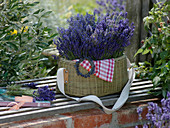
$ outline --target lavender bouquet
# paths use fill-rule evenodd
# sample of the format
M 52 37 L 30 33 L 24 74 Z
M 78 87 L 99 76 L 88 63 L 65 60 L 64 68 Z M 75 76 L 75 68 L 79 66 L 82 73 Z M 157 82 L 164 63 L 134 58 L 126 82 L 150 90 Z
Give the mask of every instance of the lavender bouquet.
M 149 102 L 148 105 L 148 114 L 147 112 L 146 117 L 147 123 L 143 124 L 143 122 L 142 122 L 143 126 L 143 128 L 169 128 L 170 126 L 170 92 L 167 93 L 167 98 L 163 98 L 161 101 L 161 105 L 160 107 L 157 103 Z M 142 107 L 138 107 L 137 109 L 138 117 L 139 115 L 139 120 L 142 121 L 142 115 L 141 117 L 141 115 L 143 110 Z M 137 125 L 135 128 L 139 128 Z
M 68 21 L 69 27 L 67 28 L 58 28 L 59 35 L 57 39 L 56 45 L 60 55 L 63 57 L 66 57 L 66 59 L 71 60 L 83 58 L 89 58 L 93 60 L 100 60 L 105 59 L 116 58 L 122 56 L 125 48 L 126 47 L 130 44 L 130 39 L 133 35 L 134 29 L 134 23 L 130 24 L 128 19 L 127 18 L 127 12 L 125 13 L 120 12 L 116 12 L 111 14 L 107 14 L 104 16 L 99 16 L 97 19 L 95 15 L 88 14 L 88 12 L 85 16 L 78 14 L 76 16 L 72 16 Z

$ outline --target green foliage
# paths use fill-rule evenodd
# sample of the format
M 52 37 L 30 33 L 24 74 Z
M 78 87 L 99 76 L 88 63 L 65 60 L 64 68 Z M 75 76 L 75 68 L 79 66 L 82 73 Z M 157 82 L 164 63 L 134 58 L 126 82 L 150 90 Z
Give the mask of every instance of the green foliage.
M 140 68 L 140 71 L 144 74 L 142 77 L 144 76 L 149 78 L 153 80 L 153 89 L 159 86 L 160 87 L 162 87 L 162 94 L 165 98 L 167 91 L 170 91 L 170 58 L 170 30 L 169 23 L 168 10 L 170 10 L 169 2 L 165 2 L 165 4 L 160 3 L 154 4 L 154 7 L 150 10 L 149 14 L 151 14 L 143 19 L 145 28 L 150 32 L 151 36 L 146 38 L 143 42 L 143 46 L 138 50 L 135 56 L 140 53 L 141 53 L 144 55 L 150 53 L 152 57 L 152 64 L 148 63 L 150 62 L 145 62 L 145 66 L 144 68 Z M 161 93 L 159 92 L 154 93 L 156 94 Z M 150 31 L 151 29 L 152 33 Z M 152 24 L 152 28 L 151 26 Z
M 0 60 L 0 78 L 1 82 L 4 81 L 12 81 L 31 78 L 46 76 L 48 72 L 45 65 L 46 61 L 47 58 L 44 58 L 41 54 L 42 50 L 48 48 L 48 46 L 52 43 L 52 39 L 57 35 L 51 33 L 51 29 L 43 25 L 43 23 L 40 19 L 46 18 L 51 12 L 52 11 L 45 12 L 44 9 L 39 9 L 32 13 L 29 13 L 31 9 L 39 3 L 37 2 L 32 3 L 20 0 L 5 0 L 4 2 L 0 4 Z
M 94 0 L 87 0 L 89 1 L 85 0 L 84 1 L 78 2 L 73 5 L 73 9 L 75 14 L 80 13 L 78 14 L 86 15 L 87 11 L 89 14 L 93 14 L 95 7 L 97 7 L 96 1 Z
M 56 15 L 58 15 L 57 19 L 61 21 L 59 21 L 60 25 L 58 26 L 61 26 L 68 27 L 67 20 L 68 19 L 72 16 L 78 14 L 86 15 L 87 11 L 89 14 L 93 14 L 94 9 L 97 5 L 95 1 L 96 0 L 80 0 L 82 1 L 77 0 L 73 1 L 74 0 L 70 0 L 68 5 L 67 6 L 65 2 L 61 2 L 61 6 L 63 4 L 66 6 L 63 11 L 64 12 L 58 12 L 58 14 Z

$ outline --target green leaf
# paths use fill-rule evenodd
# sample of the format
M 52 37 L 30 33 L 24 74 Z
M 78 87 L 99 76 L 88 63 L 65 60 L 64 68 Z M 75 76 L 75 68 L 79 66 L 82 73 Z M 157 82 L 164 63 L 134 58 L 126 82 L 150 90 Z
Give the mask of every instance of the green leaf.
M 29 6 L 37 6 L 35 5 L 39 4 L 39 2 L 35 2 L 30 4 L 31 3 L 26 4 Z
M 0 36 L 0 40 L 1 40 L 8 34 L 6 33 L 4 34 L 1 35 L 3 36 Z
M 152 64 L 147 61 L 144 62 L 144 63 L 149 65 L 152 66 L 150 65 Z
M 143 52 L 142 55 L 144 55 L 150 52 L 150 50 L 146 48 Z
M 162 62 L 162 60 L 158 60 L 160 61 L 156 61 L 156 64 L 160 65 Z
M 15 45 L 15 44 L 11 42 L 7 42 L 7 44 L 8 44 L 12 47 L 17 51 L 18 49 L 17 45 Z
M 170 68 L 170 61 L 168 61 L 168 65 Z
M 154 84 L 157 85 L 160 80 L 161 80 L 160 77 L 156 76 L 153 80 Z
M 33 14 L 37 14 L 44 11 L 44 9 L 38 9 L 38 10 L 33 13 Z
M 134 57 L 138 54 L 143 52 L 143 49 L 139 49 L 135 55 Z
M 26 39 L 30 40 L 34 37 L 29 37 Z
M 168 52 L 166 51 L 164 51 L 160 53 L 160 55 L 161 59 L 165 59 L 168 55 Z
M 48 11 L 46 12 L 42 15 L 40 16 L 43 17 L 48 17 L 51 12 L 52 14 L 52 11 Z
M 43 31 L 48 31 L 48 32 L 52 30 L 51 28 L 45 27 Z
M 166 90 L 162 89 L 162 93 L 163 97 L 166 97 Z
M 152 55 L 153 51 L 151 49 L 149 50 L 151 55 Z
M 30 21 L 26 20 L 22 23 L 24 24 L 29 22 Z
M 57 33 L 52 35 L 51 34 L 50 38 L 53 38 L 59 34 Z

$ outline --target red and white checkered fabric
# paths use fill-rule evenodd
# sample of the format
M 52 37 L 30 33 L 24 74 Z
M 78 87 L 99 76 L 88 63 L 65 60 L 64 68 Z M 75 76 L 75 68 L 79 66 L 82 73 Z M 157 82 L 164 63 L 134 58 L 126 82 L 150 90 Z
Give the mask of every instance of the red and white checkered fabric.
M 107 59 L 103 60 L 93 61 L 95 66 L 95 71 L 94 75 L 106 81 L 111 82 L 112 82 L 114 72 L 114 68 L 115 60 L 113 59 Z M 84 61 L 80 63 L 81 66 L 85 68 L 85 69 L 89 71 L 91 70 L 91 66 L 88 60 L 84 60 Z

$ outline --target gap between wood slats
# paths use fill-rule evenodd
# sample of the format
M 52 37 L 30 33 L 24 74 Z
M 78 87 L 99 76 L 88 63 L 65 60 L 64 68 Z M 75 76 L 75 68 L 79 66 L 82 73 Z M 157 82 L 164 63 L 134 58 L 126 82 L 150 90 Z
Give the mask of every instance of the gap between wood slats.
M 148 79 L 135 79 L 133 80 L 134 84 L 135 82 L 144 81 L 151 81 Z
M 143 85 L 143 87 L 139 84 L 137 84 L 141 86 L 142 87 L 130 87 L 132 88 L 130 94 L 129 98 L 127 102 L 139 100 L 143 99 L 152 98 L 152 96 L 144 92 L 147 92 L 147 89 L 143 90 L 142 91 L 142 93 L 140 90 L 136 91 L 137 89 L 144 89 L 144 87 L 147 87 L 148 89 L 148 84 L 147 86 Z M 76 108 L 77 104 L 82 105 L 88 102 L 83 102 L 79 103 L 75 101 L 70 100 L 66 98 L 63 98 L 65 97 L 61 94 L 57 94 L 59 95 L 56 95 L 57 98 L 62 97 L 56 102 L 52 102 L 52 107 L 50 108 L 55 108 L 55 109 L 59 108 L 63 106 L 63 107 L 73 105 L 73 109 L 72 107 L 70 111 L 68 111 L 69 113 L 70 112 L 74 110 L 74 105 Z M 108 105 L 112 105 L 114 100 L 115 101 L 116 101 L 118 96 L 120 95 L 118 94 L 116 95 L 110 95 L 102 97 L 101 98 L 103 102 L 106 106 Z M 50 109 L 48 108 L 22 108 L 17 112 L 17 111 L 13 113 L 14 114 L 10 113 L 8 110 L 7 114 L 12 114 L 12 115 L 15 114 L 19 114 L 19 112 L 20 110 L 20 113 L 35 112 L 33 111 L 42 110 L 48 111 Z M 88 109 L 82 106 L 81 110 L 82 109 L 83 110 L 84 109 Z M 95 104 L 95 103 L 90 102 L 90 105 Z M 67 112 L 67 111 L 63 110 L 64 111 L 63 113 Z M 3 106 L 4 110 L 6 109 Z M 41 114 L 43 113 L 38 113 Z M 2 121 L 1 119 L 0 122 Z M 145 83 L 147 83 L 146 81 Z M 2 114 L 3 116 L 3 113 Z
M 48 115 L 51 115 L 69 112 L 73 111 L 77 111 L 81 110 L 88 109 L 96 107 L 98 107 L 98 105 L 92 102 L 83 102 L 80 104 L 73 104 L 67 105 L 56 107 L 49 108 L 37 110 L 35 111 L 31 111 L 22 113 L 18 113 L 10 115 L 8 115 L 0 117 L 0 123 L 4 122 L 6 118 L 7 119 L 10 121 L 14 121 L 26 119 L 37 118 L 44 115 L 44 116 L 48 116 L 47 115 L 48 112 Z M 129 102 L 133 101 L 134 98 L 140 100 L 148 98 L 146 97 L 151 98 L 151 96 L 146 93 L 145 94 L 141 94 L 134 96 L 129 96 L 129 98 L 127 102 Z M 110 103 L 114 104 L 117 99 L 118 98 L 116 98 L 113 98 L 109 99 L 103 100 L 103 103 L 106 105 L 111 105 Z M 43 114 L 45 114 L 46 112 L 46 115 Z
M 13 121 L 17 121 L 30 119 L 42 117 L 46 117 L 52 115 L 63 113 L 66 113 L 72 111 L 77 111 L 85 109 L 83 108 L 89 109 L 94 108 L 99 105 L 94 104 L 96 103 L 91 103 L 85 102 L 87 103 L 77 104 L 69 105 L 65 106 L 50 108 L 49 108 L 45 110 L 41 110 L 43 109 L 39 110 L 33 111 L 23 113 L 19 113 L 11 115 L 8 115 L 0 117 L 0 123 L 4 123 Z M 84 107 L 81 107 L 82 106 Z
M 57 79 L 57 76 L 48 76 L 50 77 L 46 77 L 34 79 L 23 80 L 19 81 L 15 81 L 16 84 L 21 83 L 27 83 L 34 82 L 38 81 L 47 80 Z
M 51 76 L 42 78 L 34 79 L 28 79 L 30 80 L 17 81 L 15 82 L 16 84 L 29 83 L 33 82 L 38 83 L 48 82 L 49 80 L 50 83 L 55 82 L 56 84 L 57 80 L 57 76 Z M 145 83 L 145 82 L 149 83 L 147 82 L 153 82 L 151 80 L 147 80 L 143 79 L 145 80 L 139 79 L 134 79 L 133 83 L 134 85 L 137 81 L 137 83 L 141 82 Z
M 60 102 L 55 102 L 55 100 L 52 104 L 52 107 L 56 107 L 68 105 L 73 104 L 82 104 L 82 102 L 78 103 L 77 101 L 73 101 L 67 98 L 63 98 L 58 100 Z M 43 109 L 41 108 L 23 108 L 17 111 L 5 111 L 2 113 L 1 111 L 0 115 L 4 115 L 9 114 L 19 113 L 27 111 L 34 111 L 39 109 Z M 105 100 L 109 100 L 110 102 L 110 99 L 114 99 L 112 98 L 117 99 L 118 98 L 118 94 L 117 96 L 113 95 L 110 95 L 110 96 L 102 97 L 101 100 L 105 101 Z M 141 94 L 137 94 L 134 96 L 129 96 L 129 97 L 128 101 L 131 97 L 136 97 L 136 95 L 144 95 L 140 93 L 142 92 L 139 93 Z M 112 105 L 112 103 L 111 103 L 107 105 Z M 45 109 L 49 109 L 47 108 L 42 108 Z M 107 99 L 105 98 L 107 97 Z M 146 100 L 146 97 L 145 98 Z
M 90 102 L 84 102 L 80 104 L 74 104 L 58 107 L 50 108 L 42 110 L 43 109 L 39 110 L 33 111 L 22 113 L 10 115 L 5 116 L 1 117 L 0 118 L 0 123 L 5 123 L 5 119 L 8 119 L 8 121 L 13 121 L 24 120 L 28 119 L 37 118 L 45 116 L 47 116 L 47 112 L 49 116 L 50 115 L 53 115 L 58 113 L 58 114 L 62 113 L 66 113 L 72 111 L 77 111 L 87 109 L 98 107 L 98 105 L 94 103 Z M 134 98 L 140 100 L 142 100 L 148 98 L 146 97 L 151 98 L 151 96 L 147 94 L 143 94 L 141 95 L 142 94 L 138 95 L 134 97 L 135 96 L 130 96 L 130 97 L 127 102 L 128 103 L 134 100 L 132 99 Z M 103 100 L 103 103 L 106 105 L 112 103 L 113 105 L 117 99 L 118 98 L 113 98 L 111 99 Z
M 72 104 L 77 104 L 77 103 L 81 104 L 83 102 L 78 103 L 80 102 L 70 100 L 70 99 L 65 98 L 65 99 L 62 100 L 65 102 L 53 102 L 51 107 L 55 107 L 67 105 Z M 6 114 L 10 114 L 9 113 L 11 114 L 13 113 L 17 113 L 24 112 L 26 109 L 26 111 L 30 111 L 34 110 L 43 109 L 41 108 L 21 108 L 20 110 L 16 111 L 6 111 L 2 113 L 1 111 L 0 115 Z M 113 96 L 109 96 L 109 99 L 114 99 L 113 98 L 117 99 L 119 97 L 117 96 L 111 95 Z M 102 98 L 100 99 L 103 100 L 108 100 L 108 99 Z M 48 109 L 46 108 L 44 108 L 44 109 Z
M 131 87 L 130 90 L 131 91 L 135 90 L 139 90 L 148 88 L 152 88 L 153 86 L 153 84 L 148 84 L 150 85 L 143 85 L 135 87 Z
M 137 86 L 141 85 L 152 84 L 152 82 L 150 81 L 144 81 L 140 82 L 132 83 L 131 87 L 132 86 Z

